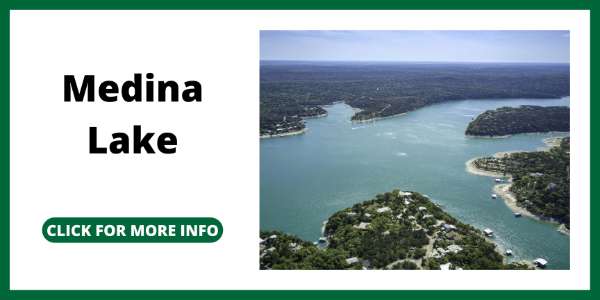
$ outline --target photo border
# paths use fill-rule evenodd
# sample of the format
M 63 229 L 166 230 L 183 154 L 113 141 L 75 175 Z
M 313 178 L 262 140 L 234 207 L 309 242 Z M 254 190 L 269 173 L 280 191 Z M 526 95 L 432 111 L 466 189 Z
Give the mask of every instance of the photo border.
M 10 290 L 10 245 L 9 229 L 10 221 L 10 134 L 10 93 L 9 88 L 10 46 L 10 10 L 17 10 L 217 10 L 292 10 L 296 9 L 309 10 L 397 10 L 480 10 L 590 10 L 590 56 L 595 44 L 593 38 L 594 21 L 591 0 L 398 0 L 394 1 L 378 0 L 250 0 L 145 0 L 58 0 L 54 1 L 34 0 L 2 0 L 2 4 L 0 38 L 2 42 L 0 49 L 0 98 L 0 169 L 0 299 L 37 299 L 41 298 L 58 299 L 104 298 L 117 299 L 150 299 L 217 298 L 231 299 L 242 297 L 260 299 L 299 298 L 336 298 L 349 299 L 373 297 L 381 298 L 458 299 L 501 299 L 505 298 L 520 299 L 587 299 L 592 297 L 592 290 L 597 283 L 593 280 L 597 262 L 590 256 L 590 290 L 563 290 L 559 291 L 535 290 L 520 291 L 516 290 L 434 290 L 356 291 L 334 290 L 330 291 L 304 290 L 238 290 L 234 291 L 198 290 L 36 290 L 29 291 L 19 290 Z M 590 99 L 592 99 L 594 83 L 600 84 L 599 80 L 593 80 L 594 60 L 590 58 Z M 596 194 L 593 173 L 590 169 L 591 197 Z M 592 234 L 590 233 L 590 252 L 598 248 Z M 590 217 L 590 232 L 600 226 L 598 222 Z M 597 106 L 590 100 L 590 114 L 598 110 Z M 590 135 L 590 153 L 597 148 Z M 590 129 L 597 127 L 597 122 L 590 118 Z M 590 157 L 591 170 L 596 163 L 595 157 Z M 590 202 L 590 213 L 597 206 Z

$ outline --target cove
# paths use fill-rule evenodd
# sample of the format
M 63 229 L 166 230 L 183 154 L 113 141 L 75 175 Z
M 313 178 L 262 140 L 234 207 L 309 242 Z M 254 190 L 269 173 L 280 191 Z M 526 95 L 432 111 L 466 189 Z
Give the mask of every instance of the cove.
M 531 151 L 544 146 L 543 139 L 548 137 L 565 136 L 567 133 L 524 134 L 498 139 L 469 138 L 464 135 L 467 124 L 481 112 L 503 106 L 540 105 L 544 106 L 569 105 L 569 97 L 560 99 L 468 100 L 443 103 L 422 108 L 397 117 L 361 124 L 349 122 L 354 110 L 343 103 L 324 107 L 328 112 L 328 117 L 306 120 L 307 133 L 302 135 L 260 140 L 260 225 L 262 230 L 280 230 L 308 240 L 317 240 L 321 233 L 322 222 L 338 210 L 372 198 L 377 194 L 395 189 L 412 190 L 426 194 L 446 211 L 462 221 L 481 229 L 488 227 L 494 230 L 496 243 L 503 249 L 512 249 L 514 255 L 510 260 L 531 260 L 537 257 L 548 257 L 550 269 L 569 269 L 569 237 L 558 233 L 554 225 L 527 218 L 515 218 L 501 199 L 493 200 L 490 195 L 494 183 L 492 178 L 473 175 L 465 171 L 465 162 L 474 157 L 491 155 L 497 152 L 518 150 Z

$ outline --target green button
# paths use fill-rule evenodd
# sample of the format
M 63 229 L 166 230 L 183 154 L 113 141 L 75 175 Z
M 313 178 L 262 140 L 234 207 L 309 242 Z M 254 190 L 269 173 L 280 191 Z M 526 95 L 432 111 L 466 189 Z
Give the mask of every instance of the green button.
M 219 240 L 223 231 L 223 226 L 217 219 L 208 217 L 187 217 L 183 218 L 145 217 L 98 217 L 86 218 L 82 217 L 66 218 L 58 217 L 49 219 L 43 224 L 42 231 L 46 241 L 57 243 L 211 243 Z

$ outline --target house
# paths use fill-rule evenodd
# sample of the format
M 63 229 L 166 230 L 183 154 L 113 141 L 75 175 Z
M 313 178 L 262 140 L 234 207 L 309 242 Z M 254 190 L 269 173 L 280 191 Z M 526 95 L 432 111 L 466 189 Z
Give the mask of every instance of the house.
M 347 264 L 352 264 L 359 263 L 359 259 L 356 257 L 350 257 L 352 258 L 347 258 L 346 261 Z
M 425 211 L 428 209 L 425 207 L 421 206 L 417 208 L 419 209 L 417 210 L 421 211 Z
M 362 230 L 367 229 L 370 224 L 371 223 L 364 222 L 362 222 L 358 225 L 354 225 L 354 227 Z
M 358 214 L 355 212 L 347 212 L 346 214 L 349 216 L 355 216 Z
M 408 192 L 398 191 L 398 196 L 403 197 L 408 197 L 412 195 L 412 193 Z
M 398 219 L 402 219 L 403 214 L 401 213 L 397 215 L 396 218 Z
M 445 223 L 442 225 L 442 229 L 446 231 L 450 231 L 455 230 L 457 229 L 455 225 Z
M 392 210 L 388 207 L 383 207 L 376 210 L 377 213 L 384 213 Z
M 369 213 L 365 213 L 364 216 L 368 218 L 370 218 L 372 215 Z
M 489 237 L 493 235 L 493 231 L 491 229 L 487 228 L 483 230 L 484 234 Z
M 424 214 L 426 215 L 423 215 L 422 219 L 434 218 L 433 217 L 433 215 L 429 214 Z
M 277 235 L 272 235 L 267 239 L 276 239 L 277 237 Z
M 450 270 L 450 268 L 452 264 L 451 263 L 447 263 L 445 264 L 441 264 L 440 267 L 441 270 Z
M 457 245 L 453 244 L 447 247 L 447 252 L 451 252 L 456 254 L 457 253 L 463 250 L 463 248 Z

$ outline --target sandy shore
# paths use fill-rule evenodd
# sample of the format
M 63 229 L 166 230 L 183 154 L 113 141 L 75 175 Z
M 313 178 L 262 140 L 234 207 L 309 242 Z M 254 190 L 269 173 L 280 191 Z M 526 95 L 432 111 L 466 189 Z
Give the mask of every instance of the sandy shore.
M 510 190 L 512 178 L 511 176 L 503 176 L 503 174 L 495 172 L 487 171 L 478 168 L 474 165 L 474 161 L 479 158 L 474 158 L 466 162 L 466 169 L 469 173 L 481 176 L 497 177 L 506 179 L 509 182 L 507 183 L 498 184 L 493 187 L 493 192 L 502 198 L 507 206 L 515 213 L 519 213 L 525 216 L 540 220 L 541 219 L 530 212 L 523 208 L 517 205 L 517 201 L 516 197 Z M 496 157 L 500 157 L 509 153 L 510 152 L 500 152 L 493 155 Z
M 512 136 L 510 135 L 492 136 L 485 136 L 475 135 L 465 134 L 465 136 L 469 138 L 482 139 L 502 139 L 507 138 Z
M 517 201 L 516 196 L 509 190 L 513 183 L 506 183 L 504 184 L 498 184 L 493 187 L 493 191 L 502 198 L 507 206 L 515 213 L 519 213 L 524 216 L 539 220 L 541 219 L 524 208 L 517 205 Z
M 358 123 L 356 124 L 365 123 L 369 123 L 381 120 L 403 116 L 407 114 L 407 112 L 403 113 L 401 113 L 383 117 L 378 117 L 362 120 L 352 120 L 352 123 Z
M 260 138 L 263 139 L 281 137 L 291 136 L 303 134 L 308 130 L 305 127 L 304 129 L 296 131 L 284 133 L 283 134 L 267 135 L 261 135 Z
M 547 147 L 543 149 L 545 150 L 549 150 L 551 148 L 560 146 L 561 142 L 564 137 L 550 137 L 552 138 L 547 138 L 543 139 L 543 141 L 546 146 Z
M 480 158 L 481 157 L 477 157 L 467 161 L 465 164 L 466 168 L 466 171 L 472 174 L 482 176 L 496 177 L 508 179 L 510 180 L 511 176 L 504 176 L 503 174 L 495 172 L 483 170 L 478 168 L 473 164 L 475 160 Z

